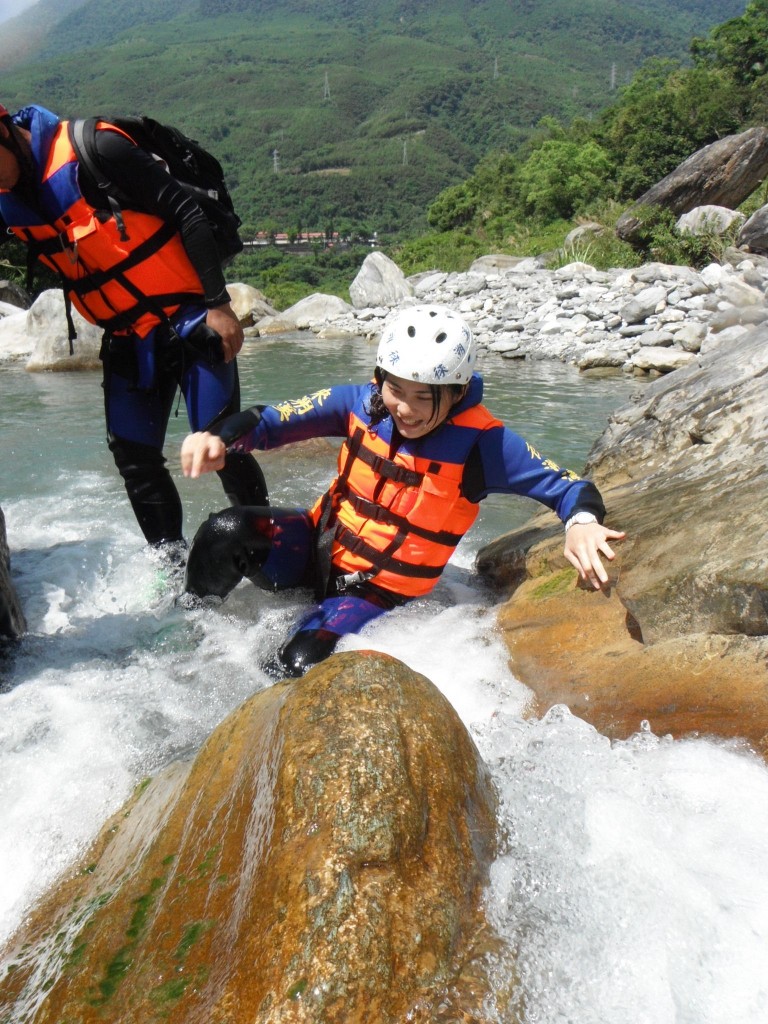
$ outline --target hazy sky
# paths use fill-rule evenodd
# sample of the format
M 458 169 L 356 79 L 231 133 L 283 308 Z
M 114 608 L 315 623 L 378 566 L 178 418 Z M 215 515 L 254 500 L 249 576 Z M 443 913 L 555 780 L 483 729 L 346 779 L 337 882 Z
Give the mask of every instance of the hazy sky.
M 37 0 L 0 0 L 0 23 L 20 13 L 25 9 L 33 5 Z

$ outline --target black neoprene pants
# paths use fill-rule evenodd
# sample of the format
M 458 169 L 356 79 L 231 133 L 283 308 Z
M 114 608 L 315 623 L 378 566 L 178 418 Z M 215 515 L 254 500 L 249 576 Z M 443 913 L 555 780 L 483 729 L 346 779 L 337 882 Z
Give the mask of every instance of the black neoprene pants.
M 152 545 L 183 540 L 182 525 L 183 519 L 181 502 L 178 491 L 167 467 L 162 451 L 147 445 L 114 437 L 108 442 L 118 470 L 124 481 L 127 494 L 139 525 L 148 543 Z M 232 452 L 227 455 L 224 469 L 218 472 L 226 495 L 232 505 L 268 505 L 266 482 L 260 467 L 250 455 Z

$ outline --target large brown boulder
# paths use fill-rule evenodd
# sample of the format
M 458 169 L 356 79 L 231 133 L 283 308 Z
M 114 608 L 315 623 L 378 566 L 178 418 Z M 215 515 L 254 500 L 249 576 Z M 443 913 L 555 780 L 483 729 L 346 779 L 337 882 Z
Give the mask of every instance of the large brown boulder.
M 109 823 L 74 875 L 45 901 L 4 952 L 0 1004 L 29 1022 L 229 1024 L 437 1021 L 437 1004 L 453 1005 L 456 1014 L 440 1020 L 481 1020 L 469 1014 L 487 987 L 473 985 L 484 934 L 478 899 L 495 846 L 495 798 L 490 778 L 470 738 L 450 705 L 430 682 L 387 655 L 361 652 L 334 656 L 298 682 L 278 684 L 254 696 L 217 728 L 192 765 L 176 765 L 153 780 Z
M 484 548 L 478 557 L 479 568 L 500 585 L 515 590 L 500 615 L 516 673 L 536 691 L 544 704 L 561 700 L 611 736 L 626 736 L 647 718 L 656 732 L 702 732 L 745 737 L 768 753 L 768 557 L 765 546 L 768 507 L 768 327 L 761 326 L 696 358 L 696 363 L 651 384 L 640 401 L 617 412 L 590 455 L 587 469 L 604 494 L 611 524 L 629 534 L 610 570 L 613 582 L 609 596 L 582 589 L 562 559 L 562 528 L 546 516 Z
M 21 605 L 10 575 L 10 556 L 7 542 L 5 520 L 3 512 L 0 507 L 0 643 L 5 639 L 16 639 L 27 629 Z
M 616 233 L 622 240 L 632 243 L 642 229 L 645 207 L 661 207 L 678 216 L 704 205 L 722 206 L 734 209 L 758 187 L 768 173 L 768 128 L 754 127 L 742 133 L 725 137 L 696 152 L 640 197 L 619 219 L 616 226 Z

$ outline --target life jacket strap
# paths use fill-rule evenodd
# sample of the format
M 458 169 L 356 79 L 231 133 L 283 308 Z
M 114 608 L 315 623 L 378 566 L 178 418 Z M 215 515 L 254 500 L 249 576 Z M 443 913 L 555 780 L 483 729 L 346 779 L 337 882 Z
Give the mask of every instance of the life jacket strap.
M 348 491 L 346 498 L 356 511 L 370 520 L 398 527 L 398 529 L 446 546 L 456 547 L 463 535 L 441 530 L 432 530 L 409 523 L 406 517 L 397 514 L 386 508 Z
M 424 478 L 422 474 L 404 467 L 385 457 L 377 454 L 362 445 L 363 429 L 357 428 L 351 442 L 355 445 L 353 452 L 350 444 L 350 453 L 368 465 L 377 476 L 407 486 L 420 486 Z
M 380 551 L 339 523 L 336 532 L 335 540 L 353 554 L 366 560 L 379 571 L 387 570 L 401 576 L 425 579 L 436 579 L 440 577 L 445 565 L 435 566 L 411 564 L 394 557 L 391 551 L 399 547 L 404 537 L 400 533 L 385 551 Z

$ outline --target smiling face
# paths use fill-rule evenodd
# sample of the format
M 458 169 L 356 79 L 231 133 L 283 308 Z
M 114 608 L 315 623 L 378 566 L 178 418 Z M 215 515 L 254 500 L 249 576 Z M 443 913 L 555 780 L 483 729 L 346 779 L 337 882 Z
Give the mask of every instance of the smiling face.
M 448 417 L 458 398 L 448 386 L 438 386 L 439 401 L 436 410 L 433 401 L 433 393 L 430 385 L 407 380 L 388 373 L 385 376 L 380 389 L 383 402 L 401 435 L 407 439 L 417 439 L 432 431 Z

